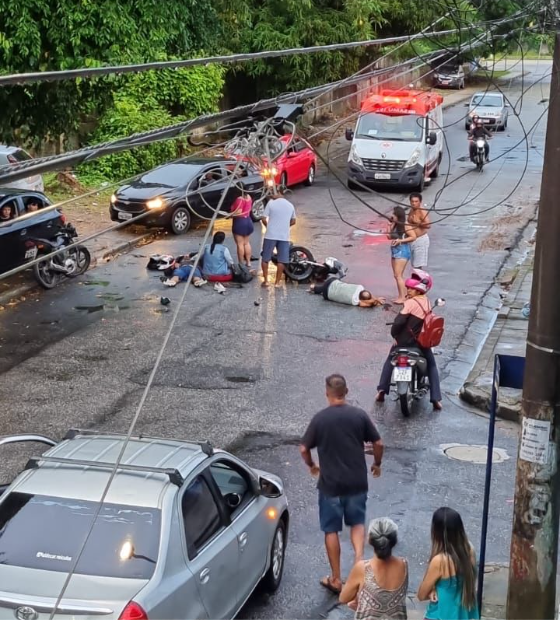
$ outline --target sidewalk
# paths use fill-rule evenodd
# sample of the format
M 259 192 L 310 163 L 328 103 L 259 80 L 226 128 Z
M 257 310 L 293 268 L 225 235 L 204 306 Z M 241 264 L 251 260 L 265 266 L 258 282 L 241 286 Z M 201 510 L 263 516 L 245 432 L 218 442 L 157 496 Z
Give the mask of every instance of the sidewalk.
M 494 359 L 496 354 L 525 356 L 528 321 L 522 314 L 522 307 L 530 301 L 533 272 L 534 246 L 532 246 L 527 256 L 520 266 L 509 292 L 473 368 L 460 391 L 460 397 L 466 402 L 484 411 L 488 411 L 490 407 Z M 503 387 L 500 391 L 500 401 L 497 413 L 499 417 L 517 422 L 519 418 L 521 405 L 521 391 Z M 506 275 L 501 284 L 508 284 L 507 279 L 512 276 Z

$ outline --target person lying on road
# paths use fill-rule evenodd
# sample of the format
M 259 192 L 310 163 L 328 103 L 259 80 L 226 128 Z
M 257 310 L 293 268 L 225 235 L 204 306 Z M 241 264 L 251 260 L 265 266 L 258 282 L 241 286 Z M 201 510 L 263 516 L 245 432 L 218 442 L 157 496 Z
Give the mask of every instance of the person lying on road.
M 380 297 L 375 297 L 361 285 L 342 282 L 338 277 L 329 277 L 324 283 L 318 284 L 312 284 L 309 290 L 310 293 L 318 294 L 322 294 L 325 300 L 327 300 L 343 304 L 361 307 L 373 307 L 385 304 L 385 299 Z
M 159 269 L 164 271 L 166 275 L 161 277 L 161 280 L 165 286 L 174 287 L 181 281 L 186 281 L 189 277 L 193 269 L 192 261 L 196 254 L 178 257 L 169 264 L 165 264 L 159 267 Z M 198 267 L 194 270 L 194 275 L 192 281 L 195 287 L 199 287 L 207 283 Z

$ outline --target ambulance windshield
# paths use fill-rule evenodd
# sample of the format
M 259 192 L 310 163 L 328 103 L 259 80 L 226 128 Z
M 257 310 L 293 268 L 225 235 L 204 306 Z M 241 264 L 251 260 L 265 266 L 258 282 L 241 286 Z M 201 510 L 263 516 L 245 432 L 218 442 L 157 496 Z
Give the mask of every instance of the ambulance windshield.
M 412 114 L 402 115 L 389 115 L 377 113 L 367 113 L 362 115 L 358 123 L 356 133 L 357 138 L 366 138 L 377 140 L 405 141 L 418 142 L 422 140 L 425 118 L 421 116 Z

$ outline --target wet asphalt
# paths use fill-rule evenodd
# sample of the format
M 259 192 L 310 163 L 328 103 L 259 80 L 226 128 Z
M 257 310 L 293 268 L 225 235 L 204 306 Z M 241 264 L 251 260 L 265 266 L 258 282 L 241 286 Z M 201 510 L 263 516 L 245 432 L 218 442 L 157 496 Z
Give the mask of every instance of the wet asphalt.
M 380 368 L 391 343 L 388 325 L 397 309 L 360 309 L 335 305 L 307 293 L 304 285 L 262 290 L 257 280 L 219 296 L 210 286 L 189 290 L 137 426 L 138 433 L 185 438 L 208 438 L 217 446 L 228 448 L 253 465 L 283 477 L 291 507 L 292 522 L 283 586 L 273 598 L 255 594 L 240 616 L 250 618 L 316 618 L 331 614 L 335 599 L 317 584 L 328 571 L 317 517 L 315 483 L 300 460 L 297 444 L 311 416 L 325 405 L 324 376 L 341 371 L 348 379 L 351 401 L 370 412 L 387 446 L 382 478 L 370 481 L 368 517 L 391 516 L 400 526 L 399 553 L 409 558 L 412 590 L 421 579 L 429 552 L 431 512 L 443 504 L 460 510 L 472 541 L 478 546 L 485 466 L 447 458 L 442 447 L 459 443 L 485 445 L 489 422 L 458 401 L 455 395 L 473 362 L 499 301 L 493 282 L 533 215 L 539 191 L 546 116 L 538 124 L 526 143 L 515 146 L 544 111 L 542 99 L 548 96 L 549 78 L 530 88 L 551 67 L 543 62 L 528 77 L 512 80 L 505 91 L 520 112 L 520 120 L 511 113 L 508 129 L 491 141 L 491 163 L 478 175 L 468 161 L 463 104 L 445 111 L 447 149 L 440 176 L 425 192 L 425 203 L 434 205 L 429 269 L 435 280 L 432 298 L 445 297 L 446 336 L 436 356 L 443 381 L 444 411 L 438 414 L 423 406 L 409 419 L 403 419 L 391 398 L 383 407 L 372 403 Z M 180 254 L 197 249 L 203 234 L 202 226 L 183 237 L 167 237 L 117 259 L 55 289 L 29 295 L 26 300 L 0 313 L 0 434 L 35 432 L 60 437 L 71 427 L 127 431 L 182 290 L 163 288 L 156 274 L 145 269 L 150 253 Z M 347 281 L 362 283 L 376 294 L 392 299 L 396 294 L 390 268 L 388 241 L 376 233 L 384 228 L 384 219 L 361 201 L 386 214 L 394 202 L 407 200 L 403 193 L 371 194 L 359 191 L 357 199 L 323 169 L 313 188 L 296 187 L 291 195 L 299 216 L 292 239 L 311 248 L 316 257 L 335 256 L 350 266 Z M 513 426 L 500 423 L 495 443 L 512 457 L 494 468 L 487 560 L 496 562 L 508 561 L 517 432 Z M 20 450 L 8 450 L 2 460 L 4 478 L 12 475 L 24 456 Z M 334 166 L 344 170 L 347 146 L 338 138 L 331 145 Z M 350 542 L 343 534 L 343 571 L 351 568 Z M 167 309 L 159 303 L 161 295 L 171 298 Z M 228 232 L 231 224 L 221 221 L 217 227 Z M 256 254 L 260 234 L 253 236 Z M 521 89 L 528 89 L 519 106 Z M 359 229 L 344 224 L 339 215 Z

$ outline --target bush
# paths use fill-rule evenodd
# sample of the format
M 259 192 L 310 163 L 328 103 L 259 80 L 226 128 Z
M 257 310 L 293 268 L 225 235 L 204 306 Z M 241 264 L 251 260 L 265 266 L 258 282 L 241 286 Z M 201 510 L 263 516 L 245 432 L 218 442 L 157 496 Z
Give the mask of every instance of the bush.
M 101 118 L 98 126 L 90 136 L 89 143 L 96 144 L 123 138 L 135 133 L 147 131 L 183 121 L 184 117 L 174 117 L 160 105 L 150 100 L 146 103 L 141 103 L 135 99 L 125 95 L 116 95 L 113 104 Z M 162 164 L 177 157 L 179 139 L 158 142 L 106 156 L 92 162 L 81 164 L 78 170 L 79 179 L 86 184 L 93 184 L 102 180 L 122 180 Z

